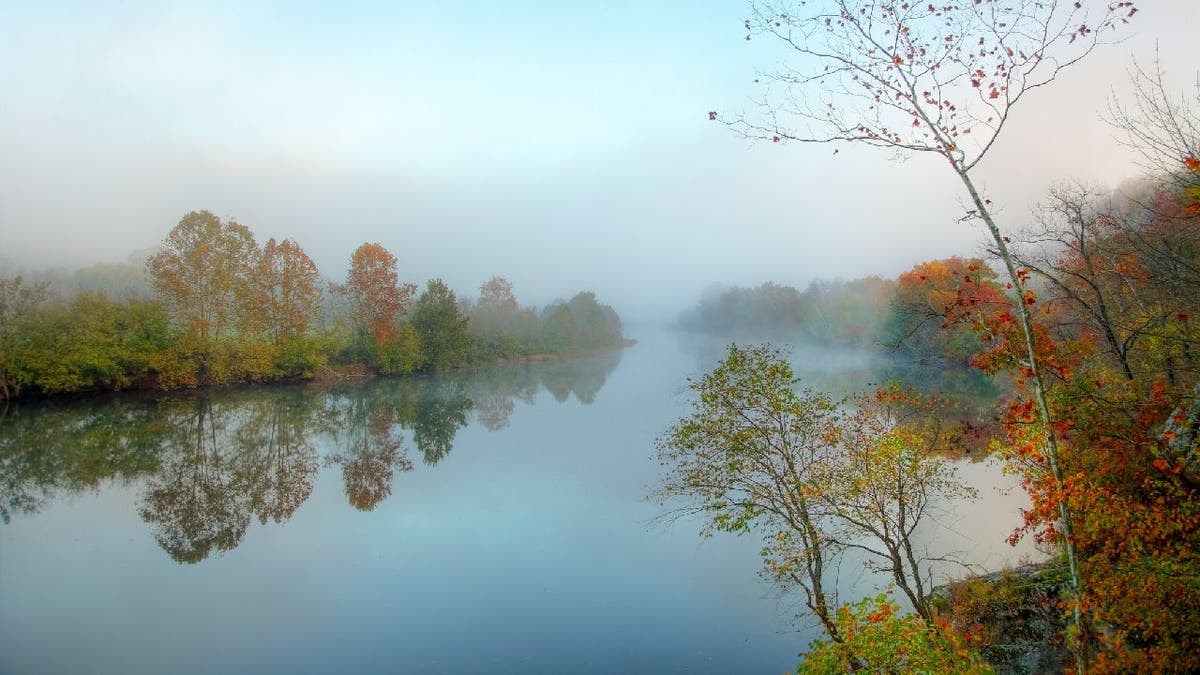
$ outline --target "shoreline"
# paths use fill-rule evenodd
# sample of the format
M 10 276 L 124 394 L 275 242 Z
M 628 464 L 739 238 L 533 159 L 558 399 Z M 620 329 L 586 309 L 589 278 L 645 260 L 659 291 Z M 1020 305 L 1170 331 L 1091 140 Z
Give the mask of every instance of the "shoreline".
M 475 362 L 454 368 L 438 371 L 421 371 L 405 374 L 384 374 L 361 363 L 328 366 L 309 377 L 291 376 L 255 381 L 243 381 L 213 384 L 204 384 L 192 387 L 164 388 L 145 384 L 147 378 L 120 389 L 98 389 L 50 394 L 32 393 L 10 398 L 0 397 L 0 413 L 14 405 L 97 400 L 105 398 L 124 398 L 157 397 L 186 394 L 191 392 L 235 390 L 240 388 L 302 385 L 319 386 L 332 386 L 340 383 L 363 382 L 378 379 L 399 379 L 436 376 L 445 374 L 481 370 L 491 367 L 523 364 L 527 365 L 579 359 L 625 349 L 637 344 L 637 339 L 623 338 L 620 344 L 604 348 L 556 353 L 548 352 Z

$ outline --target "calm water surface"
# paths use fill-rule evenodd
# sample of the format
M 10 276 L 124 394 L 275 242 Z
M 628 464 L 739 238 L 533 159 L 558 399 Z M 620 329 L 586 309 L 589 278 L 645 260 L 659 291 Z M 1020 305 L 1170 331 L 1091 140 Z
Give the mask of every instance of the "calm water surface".
M 759 543 L 750 537 L 698 538 L 696 521 L 656 522 L 660 507 L 644 499 L 659 477 L 652 439 L 686 409 L 685 380 L 709 367 L 721 351 L 659 333 L 621 352 L 577 360 L 509 366 L 424 379 L 384 380 L 322 388 L 307 386 L 240 389 L 155 399 L 138 397 L 9 407 L 0 435 L 0 673 L 783 673 L 816 632 L 757 578 Z M 979 503 L 955 505 L 938 537 L 990 568 L 1026 553 L 1002 545 L 1021 501 L 993 464 L 963 464 L 963 476 L 984 490 Z M 824 388 L 853 388 L 871 373 L 861 354 L 797 354 L 805 378 Z M 862 590 L 871 581 L 848 569 L 846 593 Z

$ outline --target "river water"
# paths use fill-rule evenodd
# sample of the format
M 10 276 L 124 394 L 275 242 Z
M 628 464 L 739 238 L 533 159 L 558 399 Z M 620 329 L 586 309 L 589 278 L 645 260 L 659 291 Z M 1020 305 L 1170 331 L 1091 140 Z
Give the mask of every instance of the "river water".
M 645 499 L 660 477 L 652 440 L 687 409 L 686 381 L 716 363 L 721 345 L 652 332 L 628 349 L 581 359 L 502 366 L 426 378 L 235 389 L 162 397 L 131 396 L 9 406 L 0 430 L 0 673 L 781 673 L 792 669 L 816 630 L 757 576 L 759 542 L 751 536 L 699 538 L 697 520 L 664 521 L 661 506 Z M 1023 498 L 993 462 L 962 462 L 962 478 L 982 489 L 979 501 L 951 506 L 935 539 L 991 570 L 1034 552 L 1003 545 Z M 850 352 L 797 352 L 799 373 L 813 386 L 844 392 L 863 386 L 873 373 L 870 357 Z M 866 593 L 875 581 L 851 564 L 841 579 L 847 596 Z

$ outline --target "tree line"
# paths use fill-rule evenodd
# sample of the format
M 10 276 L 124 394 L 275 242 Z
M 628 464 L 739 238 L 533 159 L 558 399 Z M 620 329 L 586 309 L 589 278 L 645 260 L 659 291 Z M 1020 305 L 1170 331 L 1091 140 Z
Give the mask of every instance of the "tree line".
M 234 383 L 313 378 L 322 374 L 369 371 L 392 375 L 451 369 L 481 362 L 546 354 L 561 355 L 618 347 L 625 340 L 617 312 L 586 291 L 540 310 L 519 305 L 510 282 L 497 276 L 482 285 L 478 299 L 460 299 L 441 279 L 432 279 L 421 289 L 400 279 L 397 258 L 379 243 L 364 243 L 353 252 L 344 282 L 324 282 L 312 258 L 291 238 L 259 245 L 247 226 L 202 210 L 186 214 L 146 262 L 144 276 L 134 266 L 96 266 L 75 274 L 75 287 L 57 291 L 46 281 L 29 282 L 20 277 L 0 277 L 0 397 L 135 388 L 173 389 Z

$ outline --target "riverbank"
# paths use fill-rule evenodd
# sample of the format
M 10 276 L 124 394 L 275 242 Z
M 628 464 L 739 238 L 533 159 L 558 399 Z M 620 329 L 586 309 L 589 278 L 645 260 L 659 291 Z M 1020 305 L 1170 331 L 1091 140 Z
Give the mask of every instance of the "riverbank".
M 1069 580 L 1065 563 L 1054 560 L 1043 563 L 1030 564 L 969 578 L 935 588 L 939 610 L 961 634 L 969 636 L 983 658 L 1001 675 L 1017 675 L 1030 673 L 1063 672 L 1073 663 L 1063 637 L 1067 627 L 1062 602 Z
M 565 351 L 560 353 L 547 352 L 475 361 L 439 371 L 417 371 L 400 374 L 386 373 L 364 362 L 341 364 L 327 364 L 308 375 L 300 375 L 203 383 L 180 386 L 162 386 L 160 379 L 153 372 L 122 387 L 110 387 L 50 393 L 33 390 L 8 398 L 0 396 L 0 407 L 10 403 L 27 403 L 53 401 L 69 401 L 128 395 L 145 396 L 157 393 L 166 394 L 190 391 L 216 391 L 251 386 L 283 386 L 301 384 L 330 385 L 343 382 L 364 381 L 380 378 L 391 379 L 402 379 L 425 376 L 435 372 L 439 374 L 465 372 L 506 365 L 543 363 L 584 358 L 627 348 L 637 344 L 637 340 L 624 338 L 617 345 L 595 349 Z

